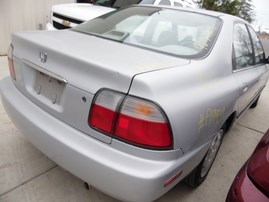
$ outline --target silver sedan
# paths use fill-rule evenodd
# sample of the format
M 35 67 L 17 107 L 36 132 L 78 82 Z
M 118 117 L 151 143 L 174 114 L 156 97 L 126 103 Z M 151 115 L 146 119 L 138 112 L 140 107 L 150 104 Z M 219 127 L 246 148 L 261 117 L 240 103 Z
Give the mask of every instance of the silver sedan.
M 10 76 L 2 80 L 0 90 L 3 104 L 7 112 L 20 131 L 39 149 L 59 165 L 103 192 L 123 201 L 151 201 L 157 199 L 182 180 L 194 187 L 200 185 L 206 178 L 219 149 L 224 135 L 239 116 L 250 107 L 254 108 L 267 81 L 269 66 L 259 39 L 248 23 L 241 19 L 226 14 L 201 10 L 193 10 L 151 6 L 132 6 L 99 17 L 70 30 L 58 31 L 35 31 L 14 33 L 9 51 Z

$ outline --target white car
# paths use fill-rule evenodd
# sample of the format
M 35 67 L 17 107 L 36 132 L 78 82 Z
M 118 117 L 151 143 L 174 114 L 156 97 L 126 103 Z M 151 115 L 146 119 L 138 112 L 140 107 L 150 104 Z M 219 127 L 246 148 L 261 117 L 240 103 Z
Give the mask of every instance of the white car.
M 77 26 L 79 24 L 97 17 L 115 10 L 122 7 L 128 6 L 132 4 L 143 4 L 162 5 L 184 7 L 196 8 L 196 5 L 192 1 L 188 0 L 96 0 L 94 4 L 86 3 L 74 3 L 54 5 L 51 10 L 50 22 L 47 23 L 46 28 L 48 30 L 65 29 Z

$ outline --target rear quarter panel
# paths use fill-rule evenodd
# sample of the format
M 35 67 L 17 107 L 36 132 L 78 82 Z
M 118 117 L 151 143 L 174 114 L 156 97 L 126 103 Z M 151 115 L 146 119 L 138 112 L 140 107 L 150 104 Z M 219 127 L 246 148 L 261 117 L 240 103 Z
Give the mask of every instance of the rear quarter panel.
M 211 52 L 207 57 L 197 60 L 192 60 L 190 64 L 186 66 L 176 67 L 164 70 L 155 71 L 152 68 L 152 72 L 135 76 L 132 86 L 129 93 L 134 95 L 143 97 L 155 101 L 163 108 L 169 119 L 173 133 L 174 139 L 174 148 L 180 148 L 185 152 L 189 151 L 210 140 L 214 135 L 222 126 L 227 119 L 235 110 L 238 97 L 238 85 L 233 77 L 232 70 L 232 62 L 231 58 L 232 44 L 232 26 L 223 24 L 222 30 Z

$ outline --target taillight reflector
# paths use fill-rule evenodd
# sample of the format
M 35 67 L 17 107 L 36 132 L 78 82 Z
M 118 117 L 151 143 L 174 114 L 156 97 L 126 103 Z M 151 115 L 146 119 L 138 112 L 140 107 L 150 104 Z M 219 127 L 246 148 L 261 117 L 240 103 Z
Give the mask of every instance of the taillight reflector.
M 180 172 L 179 172 L 174 176 L 165 182 L 164 187 L 167 187 L 169 185 L 181 176 L 182 172 L 181 170 Z
M 8 62 L 10 74 L 13 79 L 16 80 L 15 69 L 14 70 L 13 55 L 13 47 L 11 43 L 8 50 Z

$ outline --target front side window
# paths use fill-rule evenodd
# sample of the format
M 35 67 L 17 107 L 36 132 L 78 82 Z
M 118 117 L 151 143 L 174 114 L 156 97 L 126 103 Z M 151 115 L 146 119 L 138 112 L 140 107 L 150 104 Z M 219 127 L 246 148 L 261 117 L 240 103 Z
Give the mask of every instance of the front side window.
M 265 63 L 265 54 L 260 40 L 254 30 L 250 27 L 248 27 L 249 31 L 251 35 L 252 40 L 254 49 L 254 60 L 255 64 L 261 64 Z
M 251 42 L 248 32 L 248 31 L 245 25 L 241 23 L 237 23 L 234 27 L 233 45 L 234 49 L 234 65 L 235 65 L 234 69 L 240 69 L 252 66 L 254 63 L 253 58 L 253 54 Z
M 137 46 L 143 48 L 187 58 L 197 58 L 205 56 L 209 52 L 215 41 L 221 25 L 221 20 L 218 18 L 192 12 L 152 7 L 138 7 L 135 6 L 123 9 L 104 15 L 80 25 L 72 29 L 77 31 L 126 44 Z

